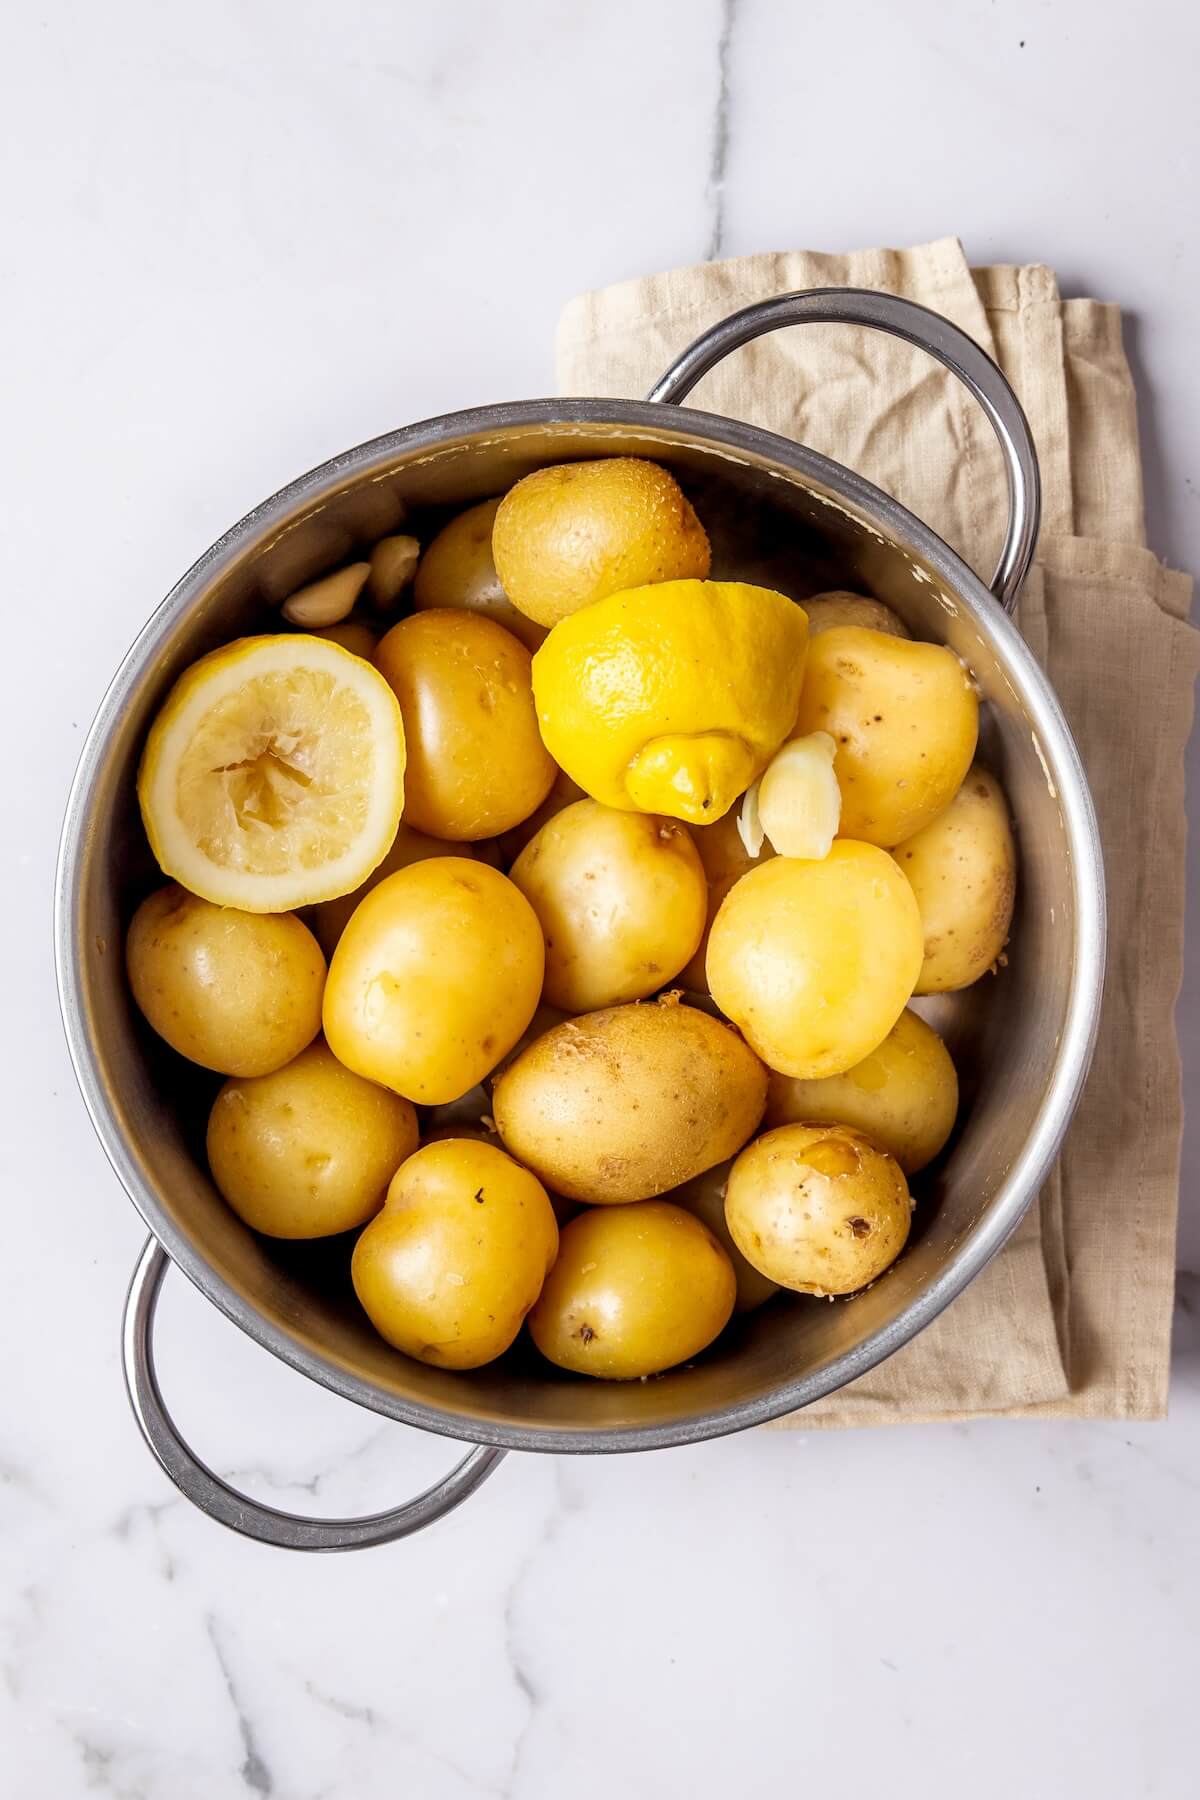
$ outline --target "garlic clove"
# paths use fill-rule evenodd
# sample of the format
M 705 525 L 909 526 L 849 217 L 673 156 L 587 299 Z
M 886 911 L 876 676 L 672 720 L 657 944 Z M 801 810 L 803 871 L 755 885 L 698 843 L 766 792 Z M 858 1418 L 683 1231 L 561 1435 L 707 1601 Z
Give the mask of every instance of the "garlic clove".
M 840 824 L 841 798 L 834 767 L 836 746 L 830 734 L 818 731 L 783 745 L 757 783 L 756 816 L 763 833 L 779 855 L 800 859 L 823 860 L 828 854 Z
M 282 607 L 283 617 L 293 624 L 305 627 L 322 627 L 337 624 L 348 617 L 368 577 L 369 565 L 364 562 L 348 565 L 304 587 L 289 597 Z
M 415 574 L 420 555 L 420 542 L 414 536 L 394 535 L 379 540 L 374 547 L 370 558 L 369 593 L 377 607 L 386 608 L 392 606 Z
M 736 821 L 736 828 L 747 855 L 752 858 L 758 858 L 764 841 L 764 834 L 759 811 L 759 782 L 755 782 L 745 793 Z

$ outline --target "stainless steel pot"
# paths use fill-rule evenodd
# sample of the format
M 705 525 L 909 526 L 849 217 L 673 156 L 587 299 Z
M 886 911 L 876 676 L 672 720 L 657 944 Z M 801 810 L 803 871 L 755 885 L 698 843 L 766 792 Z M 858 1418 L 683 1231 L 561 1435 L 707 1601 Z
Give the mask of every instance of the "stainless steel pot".
M 733 315 L 693 344 L 643 401 L 542 400 L 461 412 L 404 428 L 333 459 L 268 500 L 212 546 L 159 607 L 122 664 L 90 729 L 67 807 L 56 887 L 56 951 L 63 1021 L 83 1097 L 111 1164 L 152 1232 L 133 1278 L 125 1318 L 125 1366 L 133 1409 L 153 1453 L 182 1492 L 218 1520 L 252 1537 L 299 1549 L 343 1549 L 391 1540 L 439 1518 L 476 1488 L 508 1449 L 570 1452 L 645 1449 L 697 1441 L 786 1415 L 864 1373 L 926 1326 L 984 1266 L 1019 1221 L 1060 1146 L 1085 1076 L 1096 1026 L 1105 956 L 1102 858 L 1086 778 L 1056 699 L 1008 616 L 1035 545 L 1039 505 L 1037 463 L 1025 418 L 1000 372 L 965 334 L 920 306 L 876 293 L 827 290 L 779 297 Z M 840 585 L 878 594 L 921 636 L 945 641 L 971 665 L 987 701 L 983 754 L 1002 777 L 1014 810 L 1021 855 L 1020 903 L 1006 969 L 933 1009 L 962 1073 L 962 1120 L 951 1150 L 922 1192 L 912 1242 L 888 1276 L 846 1305 L 788 1297 L 743 1320 L 697 1363 L 646 1383 L 606 1384 L 561 1378 L 517 1349 L 492 1367 L 461 1375 L 410 1362 L 374 1334 L 327 1255 L 254 1237 L 222 1202 L 206 1171 L 198 1078 L 143 1027 L 126 992 L 121 944 L 132 907 L 156 878 L 137 818 L 133 775 L 148 724 L 176 675 L 205 650 L 262 624 L 274 603 L 400 522 L 497 493 L 540 464 L 615 453 L 649 456 L 673 468 L 689 491 L 714 540 L 715 571 L 765 581 L 798 595 Z M 674 407 L 727 351 L 774 327 L 810 320 L 872 326 L 927 350 L 963 380 L 992 421 L 1007 465 L 1011 520 L 991 592 L 929 528 L 860 477 L 791 441 L 728 419 Z M 396 1509 L 357 1521 L 296 1519 L 236 1494 L 198 1460 L 178 1435 L 161 1398 L 150 1350 L 155 1304 L 168 1258 L 247 1333 L 290 1365 L 365 1408 L 475 1446 L 444 1482 Z

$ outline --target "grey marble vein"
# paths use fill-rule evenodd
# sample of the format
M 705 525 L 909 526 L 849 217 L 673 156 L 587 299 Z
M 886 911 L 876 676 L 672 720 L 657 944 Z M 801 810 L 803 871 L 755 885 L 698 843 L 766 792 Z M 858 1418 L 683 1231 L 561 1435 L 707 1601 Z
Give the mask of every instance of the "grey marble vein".
M 84 1730 L 73 1727 L 66 1727 L 71 1740 L 79 1755 L 88 1788 L 100 1790 L 118 1800 L 150 1800 L 147 1790 L 139 1785 L 126 1785 L 118 1779 L 114 1769 L 117 1759 L 117 1752 L 97 1740 Z
M 738 0 L 721 0 L 720 27 L 717 47 L 718 89 L 713 122 L 707 192 L 710 209 L 710 234 L 705 254 L 707 260 L 716 260 L 723 254 L 725 238 L 725 185 L 729 154 L 731 109 L 730 92 L 731 48 L 736 19 Z
M 36 1584 L 30 1583 L 20 1588 L 14 1597 L 21 1610 L 19 1615 L 11 1620 L 5 1619 L 0 1623 L 7 1639 L 6 1651 L 0 1663 L 0 1676 L 9 1695 L 15 1700 L 20 1699 L 22 1688 L 22 1666 L 25 1655 L 42 1622 L 43 1602 L 42 1591 Z
M 379 1722 L 379 1716 L 372 1707 L 356 1703 L 327 1692 L 320 1688 L 314 1680 L 305 1680 L 305 1692 L 317 1703 L 341 1717 L 366 1725 L 369 1730 L 375 1730 Z
M 164 1500 L 155 1502 L 138 1502 L 125 1507 L 109 1529 L 112 1536 L 126 1544 L 135 1541 L 140 1526 L 146 1527 L 158 1550 L 161 1575 L 166 1582 L 174 1583 L 179 1570 L 178 1560 L 168 1543 L 163 1530 L 163 1520 L 183 1506 L 182 1496 L 175 1495 Z
M 516 1800 L 529 1738 L 534 1726 L 542 1715 L 544 1698 L 522 1646 L 517 1617 L 522 1588 L 530 1571 L 543 1554 L 556 1542 L 569 1518 L 582 1510 L 583 1502 L 571 1489 L 567 1481 L 563 1464 L 557 1460 L 552 1464 L 554 1499 L 541 1530 L 515 1572 L 505 1595 L 503 1618 L 506 1651 L 513 1682 L 528 1704 L 526 1719 L 513 1745 L 509 1772 L 503 1791 L 503 1800 Z
M 270 1795 L 274 1788 L 274 1780 L 270 1769 L 258 1748 L 255 1731 L 244 1705 L 222 1642 L 216 1616 L 209 1612 L 205 1617 L 205 1627 L 234 1712 L 244 1751 L 244 1757 L 240 1770 L 241 1779 L 251 1791 L 264 1795 Z
M 387 1423 L 371 1431 L 353 1450 L 335 1452 L 309 1476 L 303 1477 L 293 1474 L 285 1474 L 264 1464 L 245 1465 L 225 1472 L 224 1479 L 236 1487 L 242 1487 L 249 1481 L 257 1481 L 275 1491 L 299 1490 L 318 1497 L 325 1483 L 334 1475 L 343 1473 L 346 1468 L 367 1457 L 391 1428 Z

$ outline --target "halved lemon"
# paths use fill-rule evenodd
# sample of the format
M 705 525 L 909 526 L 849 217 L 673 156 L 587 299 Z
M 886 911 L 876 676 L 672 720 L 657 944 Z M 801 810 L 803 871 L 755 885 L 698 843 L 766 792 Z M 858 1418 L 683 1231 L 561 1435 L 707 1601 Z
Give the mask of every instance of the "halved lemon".
M 363 883 L 391 847 L 402 812 L 406 750 L 401 711 L 389 685 L 371 665 L 329 640 L 292 634 L 242 638 L 200 659 L 177 681 L 151 728 L 138 773 L 138 795 L 147 836 L 160 867 L 189 891 L 217 904 L 254 912 L 281 912 L 344 895 Z

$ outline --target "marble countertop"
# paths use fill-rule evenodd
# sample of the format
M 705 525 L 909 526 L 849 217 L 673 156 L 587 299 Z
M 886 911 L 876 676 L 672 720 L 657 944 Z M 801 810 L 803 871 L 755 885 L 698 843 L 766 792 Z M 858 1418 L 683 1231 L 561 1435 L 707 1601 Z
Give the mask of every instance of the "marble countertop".
M 104 681 L 155 602 L 221 529 L 299 470 L 400 422 L 467 404 L 549 391 L 555 316 L 574 291 L 707 255 L 964 237 L 973 260 L 1050 261 L 1067 290 L 1121 301 L 1140 383 L 1153 547 L 1178 566 L 1200 569 L 1200 363 L 1194 346 L 1200 248 L 1188 221 L 1200 175 L 1194 93 L 1200 26 L 1185 0 L 1132 9 L 1109 0 L 918 0 L 783 8 L 769 0 L 608 0 L 595 3 L 221 0 L 191 10 L 119 0 L 110 7 L 23 7 L 9 18 L 0 99 L 6 198 L 0 281 L 5 320 L 0 545 L 10 649 L 3 732 L 8 859 L 2 1157 L 7 1238 L 0 1264 L 0 1794 L 7 1800 L 222 1800 L 247 1794 L 283 1800 L 542 1800 L 817 1793 L 1180 1800 L 1196 1791 L 1191 1737 L 1200 1611 L 1200 1285 L 1182 1280 L 1171 1420 L 1166 1425 L 978 1424 L 851 1433 L 765 1433 L 639 1458 L 510 1458 L 478 1497 L 431 1533 L 387 1550 L 330 1560 L 268 1553 L 212 1526 L 177 1498 L 136 1437 L 120 1382 L 116 1325 L 142 1229 L 92 1137 L 68 1067 L 54 998 L 47 923 L 54 840 L 71 767 Z M 447 1467 L 448 1446 L 342 1405 L 256 1350 L 176 1277 L 162 1306 L 162 1376 L 180 1420 L 214 1466 L 279 1505 L 350 1513 L 389 1505 Z M 1200 1125 L 1187 1149 L 1181 1259 L 1200 1269 Z M 1200 932 L 1180 1013 L 1191 1093 L 1200 1093 Z

